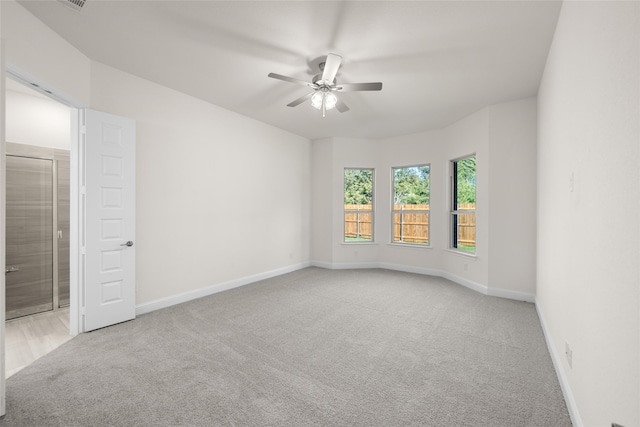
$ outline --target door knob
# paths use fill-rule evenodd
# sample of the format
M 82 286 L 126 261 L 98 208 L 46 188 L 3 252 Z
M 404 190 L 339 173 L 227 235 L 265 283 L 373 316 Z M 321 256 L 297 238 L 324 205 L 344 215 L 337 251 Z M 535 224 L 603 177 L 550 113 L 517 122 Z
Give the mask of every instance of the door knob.
M 10 266 L 5 268 L 5 274 L 6 274 L 18 271 L 20 270 L 19 268 L 14 266 Z
M 130 247 L 134 245 L 133 241 L 127 241 L 126 243 L 119 245 L 121 246 L 125 246 Z

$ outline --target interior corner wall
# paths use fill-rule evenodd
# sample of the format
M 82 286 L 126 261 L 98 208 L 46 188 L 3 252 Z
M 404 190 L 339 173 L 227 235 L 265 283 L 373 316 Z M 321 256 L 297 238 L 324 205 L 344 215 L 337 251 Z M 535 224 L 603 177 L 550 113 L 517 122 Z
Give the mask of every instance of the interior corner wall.
M 489 107 L 489 181 L 488 208 L 490 243 L 489 249 L 488 282 L 493 289 L 505 289 L 530 295 L 535 295 L 536 259 L 536 205 L 537 173 L 536 169 L 537 121 L 537 100 L 535 97 L 522 100 L 500 104 Z
M 615 423 L 626 426 L 640 426 L 640 245 L 638 213 L 640 209 L 640 2 L 564 2 L 540 87 L 539 100 L 537 285 L 537 304 L 555 362 L 573 411 L 575 425 L 603 426 Z M 567 343 L 572 350 L 572 367 L 564 355 Z
M 308 265 L 311 245 L 311 142 L 306 139 L 93 61 L 91 69 L 91 107 L 105 112 L 133 118 L 137 127 L 136 174 L 136 225 L 136 270 L 137 304 L 144 304 L 183 293 L 193 292 L 249 277 Z
M 333 197 L 334 193 L 333 152 L 333 137 L 319 140 L 313 140 L 312 145 L 312 164 L 311 168 L 312 174 L 312 232 L 311 239 L 312 243 L 311 258 L 315 265 L 330 267 L 333 261 L 333 235 L 327 231 L 333 229 Z

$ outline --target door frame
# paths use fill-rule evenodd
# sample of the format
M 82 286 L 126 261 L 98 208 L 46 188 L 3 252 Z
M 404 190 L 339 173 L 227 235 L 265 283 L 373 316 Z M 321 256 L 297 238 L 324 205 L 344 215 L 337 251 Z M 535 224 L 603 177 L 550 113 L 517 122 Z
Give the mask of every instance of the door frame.
M 79 198 L 80 158 L 78 151 L 80 144 L 80 123 L 78 119 L 81 106 L 76 104 L 72 101 L 46 91 L 47 85 L 38 79 L 28 78 L 7 64 L 5 58 L 5 40 L 0 37 L 0 176 L 2 184 L 0 188 L 0 266 L 4 269 L 6 265 L 6 235 L 5 231 L 6 193 L 5 185 L 6 169 L 6 136 L 5 132 L 6 118 L 6 95 L 5 78 L 11 78 L 36 90 L 58 102 L 70 107 L 70 172 L 70 294 L 69 335 L 76 335 L 83 332 L 81 328 L 80 295 L 79 252 L 78 239 L 82 232 L 80 228 L 79 216 L 80 202 Z M 5 304 L 1 302 L 0 307 L 0 360 L 0 417 L 6 414 L 5 320 L 6 314 Z M 3 274 L 0 279 L 0 301 L 6 301 L 6 282 Z M 35 80 L 39 82 L 37 86 L 30 84 Z
M 83 264 L 80 261 L 80 237 L 83 233 L 83 228 L 80 222 L 80 210 L 83 204 L 80 201 L 80 187 L 82 182 L 83 170 L 80 159 L 80 145 L 81 133 L 80 110 L 75 107 L 71 107 L 70 116 L 71 139 L 70 144 L 70 220 L 69 235 L 70 249 L 69 253 L 70 259 L 70 292 L 69 331 L 70 335 L 75 335 L 84 332 L 81 328 L 83 324 L 81 320 L 82 312 L 81 314 L 80 281 L 82 276 L 79 270 Z
M 47 85 L 36 79 L 24 76 L 8 64 L 0 68 L 2 111 L 6 110 L 5 105 L 6 95 L 5 78 L 10 78 L 44 95 L 53 100 L 69 107 L 70 111 L 70 141 L 69 145 L 70 163 L 70 284 L 69 333 L 74 336 L 82 332 L 80 286 L 79 238 L 82 234 L 79 211 L 81 207 L 79 195 L 81 159 L 79 153 L 81 131 L 79 118 L 81 106 L 75 105 L 73 101 L 47 91 Z M 6 197 L 5 188 L 1 188 L 1 200 L 2 216 L 0 237 L 2 246 L 0 264 L 5 267 L 5 202 Z M 6 167 L 4 159 L 6 154 L 5 115 L 2 113 L 2 129 L 0 154 L 2 159 L 0 173 L 3 178 L 2 182 L 5 183 Z M 4 322 L 2 322 L 0 345 L 2 355 L 0 389 L 1 387 L 0 397 L 4 397 L 4 384 L 5 366 L 4 362 L 5 346 Z M 5 288 L 6 284 L 3 276 L 0 288 L 0 297 L 5 301 Z M 4 304 L 0 304 L 0 315 L 3 320 L 6 315 Z M 0 414 L 4 414 L 4 399 L 0 399 Z M 38 82 L 33 86 L 34 80 Z

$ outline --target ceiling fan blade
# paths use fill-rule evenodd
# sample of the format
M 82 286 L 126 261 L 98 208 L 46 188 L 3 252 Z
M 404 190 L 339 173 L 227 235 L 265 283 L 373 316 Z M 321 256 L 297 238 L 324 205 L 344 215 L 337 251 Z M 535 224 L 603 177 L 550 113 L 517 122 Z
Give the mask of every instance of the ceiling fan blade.
M 343 113 L 344 112 L 349 111 L 349 107 L 342 101 L 338 98 L 336 104 L 336 108 L 339 112 Z
M 342 57 L 336 54 L 328 53 L 325 63 L 321 80 L 327 82 L 332 83 L 335 79 L 338 70 L 340 66 L 342 61 Z
M 268 77 L 285 81 L 303 85 L 311 87 L 316 89 L 316 85 L 310 82 L 309 82 L 295 78 L 282 75 L 274 73 L 270 73 L 269 72 Z
M 372 82 L 370 83 L 361 83 L 341 84 L 337 85 L 335 90 L 342 91 L 380 91 L 382 88 L 382 82 Z
M 311 96 L 316 92 L 311 92 L 295 100 L 288 104 L 286 105 L 289 107 L 294 107 L 301 104 L 302 103 L 311 98 Z

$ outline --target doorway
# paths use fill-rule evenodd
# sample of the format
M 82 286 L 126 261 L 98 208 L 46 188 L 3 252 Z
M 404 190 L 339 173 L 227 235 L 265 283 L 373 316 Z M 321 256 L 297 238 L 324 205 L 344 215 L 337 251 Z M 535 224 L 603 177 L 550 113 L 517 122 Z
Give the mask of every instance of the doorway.
M 51 344 L 51 329 L 45 323 L 53 323 L 60 336 L 60 344 L 69 337 L 70 251 L 70 186 L 71 108 L 54 100 L 18 81 L 6 77 L 5 119 L 6 123 L 6 259 L 5 273 L 6 311 L 6 326 L 5 344 L 7 367 L 25 365 L 56 347 Z M 26 329 L 29 333 L 20 333 Z

